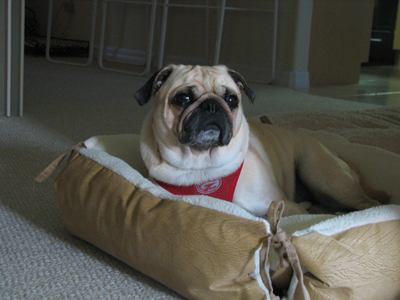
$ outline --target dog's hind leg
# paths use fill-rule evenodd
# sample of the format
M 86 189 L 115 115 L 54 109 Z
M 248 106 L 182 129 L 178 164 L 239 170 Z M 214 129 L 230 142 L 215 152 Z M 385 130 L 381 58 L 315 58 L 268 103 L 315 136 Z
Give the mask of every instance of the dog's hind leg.
M 333 208 L 343 209 L 354 209 L 359 210 L 377 206 L 381 204 L 378 200 L 387 203 L 390 197 L 384 192 L 377 191 L 367 185 L 364 179 L 359 172 L 337 156 L 331 152 L 315 139 L 310 136 L 300 134 L 297 143 L 297 156 L 296 158 L 298 174 L 303 182 L 310 190 L 318 201 Z

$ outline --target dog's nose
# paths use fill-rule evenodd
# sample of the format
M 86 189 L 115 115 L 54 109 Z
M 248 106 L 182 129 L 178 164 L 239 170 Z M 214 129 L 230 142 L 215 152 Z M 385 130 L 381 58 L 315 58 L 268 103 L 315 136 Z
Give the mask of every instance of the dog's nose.
M 212 114 L 216 113 L 221 108 L 220 104 L 216 101 L 212 99 L 207 99 L 201 103 L 200 108 L 205 110 L 211 113 Z

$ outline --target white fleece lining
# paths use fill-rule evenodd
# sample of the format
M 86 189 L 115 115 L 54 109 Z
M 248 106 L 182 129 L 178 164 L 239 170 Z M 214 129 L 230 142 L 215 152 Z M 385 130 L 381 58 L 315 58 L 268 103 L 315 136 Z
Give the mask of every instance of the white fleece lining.
M 260 287 L 264 292 L 266 294 L 267 300 L 271 300 L 270 298 L 269 291 L 263 282 L 261 277 L 260 270 L 260 252 L 262 248 L 261 246 L 255 253 L 255 262 L 254 260 L 255 265 L 255 269 L 253 273 L 249 274 L 249 277 L 257 281 Z M 268 264 L 266 272 L 269 273 L 269 266 Z
M 386 221 L 399 220 L 400 218 L 400 205 L 385 205 L 368 209 L 361 211 L 357 211 L 353 212 L 323 221 L 312 226 L 304 230 L 296 231 L 291 235 L 299 237 L 313 232 L 317 232 L 327 236 L 330 236 L 347 230 L 352 228 L 369 224 L 382 222 Z
M 78 152 L 93 160 L 121 176 L 137 187 L 147 191 L 159 198 L 178 201 L 183 201 L 193 205 L 209 208 L 221 212 L 266 224 L 268 232 L 270 233 L 269 223 L 264 219 L 255 216 L 238 206 L 229 202 L 205 196 L 180 196 L 174 195 L 155 185 L 150 181 L 142 176 L 139 172 L 125 162 L 127 153 L 132 152 L 138 161 L 142 159 L 139 156 L 139 135 L 116 135 L 114 136 L 104 136 L 92 137 L 85 142 L 86 148 L 80 148 Z M 400 205 L 388 205 L 355 212 L 340 216 L 326 215 L 301 215 L 286 217 L 282 218 L 281 227 L 290 235 L 301 236 L 315 231 L 327 235 L 332 235 L 351 228 L 367 224 L 400 219 Z M 101 150 L 106 150 L 112 153 L 125 153 L 120 156 L 125 156 L 123 160 L 107 153 Z M 128 151 L 123 149 L 127 142 L 130 143 Z M 304 227 L 306 223 L 308 227 Z
M 284 300 L 288 299 L 289 300 L 294 300 L 294 296 L 298 282 L 297 276 L 293 275 L 291 280 L 289 288 L 287 294 L 287 299 L 286 297 L 282 299 Z
M 226 201 L 206 196 L 182 196 L 174 195 L 160 187 L 154 184 L 143 176 L 124 161 L 98 149 L 81 148 L 77 150 L 81 154 L 105 167 L 111 171 L 124 178 L 135 186 L 141 189 L 149 192 L 156 197 L 168 200 L 179 201 L 183 201 L 192 205 L 198 206 L 215 210 L 224 213 L 250 220 L 264 223 L 267 229 L 267 233 L 271 233 L 269 224 L 265 219 L 257 217 L 251 214 L 237 205 Z M 85 146 L 89 147 L 89 146 L 85 141 Z

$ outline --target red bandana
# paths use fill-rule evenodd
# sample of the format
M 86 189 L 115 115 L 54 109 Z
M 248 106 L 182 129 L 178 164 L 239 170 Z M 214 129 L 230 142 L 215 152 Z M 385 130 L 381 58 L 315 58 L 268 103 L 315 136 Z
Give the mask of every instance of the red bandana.
M 162 187 L 173 194 L 178 195 L 205 195 L 227 201 L 232 202 L 234 193 L 243 165 L 243 162 L 238 170 L 231 174 L 225 177 L 217 179 L 212 180 L 198 184 L 187 186 L 176 186 L 172 185 L 156 180 L 155 181 Z

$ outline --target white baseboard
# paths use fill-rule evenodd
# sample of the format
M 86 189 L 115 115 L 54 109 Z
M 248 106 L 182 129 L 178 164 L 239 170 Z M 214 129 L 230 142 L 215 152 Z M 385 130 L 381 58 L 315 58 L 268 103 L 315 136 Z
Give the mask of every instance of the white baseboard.
M 146 52 L 141 50 L 137 50 L 129 49 L 118 48 L 114 46 L 107 46 L 105 49 L 104 54 L 104 58 L 107 60 L 116 62 L 132 64 L 137 65 L 144 65 L 146 62 Z
M 277 70 L 276 75 L 273 81 L 273 84 L 277 85 L 284 86 L 291 88 L 299 89 L 304 88 L 309 88 L 310 85 L 309 80 L 309 72 L 307 71 L 284 71 Z
M 118 62 L 139 65 L 144 65 L 146 61 L 146 52 L 141 50 L 123 49 L 111 46 L 105 48 L 105 59 Z M 283 71 L 277 70 L 275 77 L 272 81 L 272 84 L 294 88 L 309 88 L 309 71 Z M 250 82 L 266 83 L 271 83 L 271 69 L 261 67 L 236 64 L 229 64 L 229 67 L 239 72 Z M 206 65 L 211 64 L 204 59 L 184 57 L 179 57 L 170 55 L 166 55 L 164 59 L 164 65 L 177 62 L 184 64 L 191 64 Z M 153 66 L 155 67 L 157 62 L 157 58 L 155 54 L 152 55 Z

